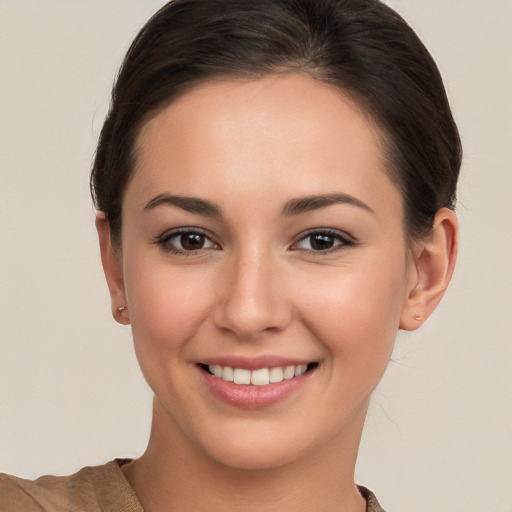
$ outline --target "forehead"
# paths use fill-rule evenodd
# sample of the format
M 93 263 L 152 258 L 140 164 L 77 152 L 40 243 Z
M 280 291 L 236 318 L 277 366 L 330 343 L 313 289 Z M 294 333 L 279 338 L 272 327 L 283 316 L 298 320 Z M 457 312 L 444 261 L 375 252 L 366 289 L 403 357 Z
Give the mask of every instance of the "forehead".
M 263 195 L 278 188 L 297 196 L 319 193 L 330 193 L 335 188 L 347 193 L 367 195 L 390 181 L 386 172 L 386 161 L 378 128 L 355 104 L 334 87 L 304 76 L 287 74 L 269 76 L 255 80 L 228 80 L 208 82 L 197 86 L 171 103 L 144 126 L 137 141 L 135 174 L 127 195 L 136 190 L 139 196 L 168 192 L 209 197 L 216 192 L 216 203 L 242 192 Z

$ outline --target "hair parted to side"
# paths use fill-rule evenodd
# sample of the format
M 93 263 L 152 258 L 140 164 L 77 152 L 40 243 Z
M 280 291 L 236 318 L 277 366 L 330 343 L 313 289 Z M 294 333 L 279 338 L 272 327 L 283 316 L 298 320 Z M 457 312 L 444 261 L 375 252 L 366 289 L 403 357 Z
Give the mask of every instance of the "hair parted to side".
M 462 151 L 458 131 L 452 116 L 440 74 L 434 60 L 414 32 L 398 14 L 378 0 L 173 0 L 159 10 L 140 31 L 127 53 L 113 89 L 111 105 L 100 136 L 91 173 L 91 190 L 96 208 L 106 213 L 115 245 L 120 243 L 122 202 L 123 194 L 134 168 L 136 140 L 142 126 L 179 94 L 202 82 L 221 77 L 259 78 L 272 73 L 296 71 L 337 87 L 371 117 L 382 130 L 390 177 L 402 191 L 407 236 L 413 239 L 428 236 L 436 212 L 442 207 L 454 208 Z

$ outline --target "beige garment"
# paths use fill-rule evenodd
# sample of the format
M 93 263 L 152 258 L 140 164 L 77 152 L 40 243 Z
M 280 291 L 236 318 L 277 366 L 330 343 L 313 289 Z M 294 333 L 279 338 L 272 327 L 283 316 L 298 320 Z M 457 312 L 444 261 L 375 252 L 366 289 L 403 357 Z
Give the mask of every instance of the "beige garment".
M 144 512 L 132 488 L 119 467 L 128 459 L 118 459 L 101 466 L 87 467 L 70 476 L 61 477 L 53 476 L 44 476 L 34 480 L 23 479 L 0 473 L 0 512 Z M 384 512 L 373 494 L 363 487 L 358 487 L 367 501 L 367 512 Z

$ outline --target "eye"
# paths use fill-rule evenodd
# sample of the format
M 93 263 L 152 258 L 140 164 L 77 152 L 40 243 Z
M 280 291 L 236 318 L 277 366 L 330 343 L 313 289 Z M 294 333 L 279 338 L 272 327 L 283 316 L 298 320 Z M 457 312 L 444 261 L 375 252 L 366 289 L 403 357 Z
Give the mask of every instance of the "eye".
M 329 253 L 354 245 L 354 241 L 349 236 L 333 230 L 326 229 L 324 230 L 317 230 L 308 233 L 292 246 L 292 250 L 303 250 L 311 252 L 324 253 Z
M 220 246 L 212 241 L 208 236 L 199 229 L 185 228 L 181 228 L 166 233 L 155 242 L 166 251 L 177 254 L 188 254 L 207 249 L 220 249 Z

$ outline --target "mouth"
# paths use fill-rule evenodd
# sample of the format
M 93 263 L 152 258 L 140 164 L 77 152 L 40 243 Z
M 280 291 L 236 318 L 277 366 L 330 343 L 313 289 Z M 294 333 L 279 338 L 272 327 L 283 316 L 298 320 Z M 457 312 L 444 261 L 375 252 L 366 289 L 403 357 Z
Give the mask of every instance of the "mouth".
M 311 362 L 307 364 L 265 367 L 254 369 L 239 368 L 228 366 L 200 364 L 198 366 L 205 372 L 215 377 L 220 380 L 242 386 L 266 386 L 270 384 L 277 384 L 286 381 L 290 381 L 315 370 L 318 366 L 318 362 Z

